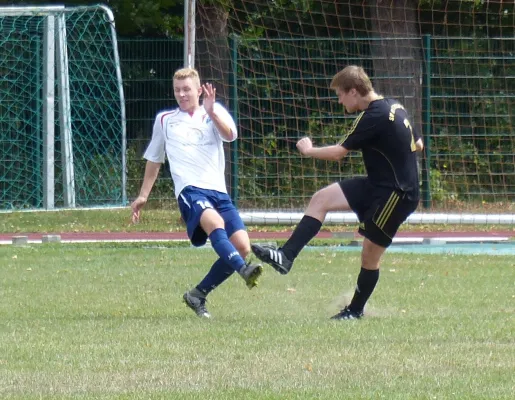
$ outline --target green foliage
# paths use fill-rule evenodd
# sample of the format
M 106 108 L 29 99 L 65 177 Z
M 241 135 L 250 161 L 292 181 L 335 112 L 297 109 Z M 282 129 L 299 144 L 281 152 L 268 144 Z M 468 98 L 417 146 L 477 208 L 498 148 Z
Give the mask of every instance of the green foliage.
M 366 26 L 363 18 L 363 2 L 359 0 L 349 1 L 348 8 L 351 15 L 338 15 L 342 22 L 327 21 L 328 16 L 337 14 L 337 9 L 328 9 L 335 6 L 328 2 L 321 2 L 310 0 L 278 0 L 271 2 L 266 9 L 257 5 L 253 8 L 249 0 L 202 0 L 205 4 L 216 5 L 235 14 L 245 10 L 240 19 L 246 27 L 246 33 L 252 37 L 263 37 L 264 29 L 257 27 L 267 25 L 257 21 L 269 20 L 268 33 L 276 26 L 272 18 L 281 15 L 284 21 L 305 20 L 311 24 L 326 29 L 330 26 L 339 26 L 347 32 L 347 27 L 360 31 L 366 31 Z M 439 26 L 435 25 L 435 29 L 441 29 L 444 15 L 446 19 L 445 29 L 449 35 L 467 35 L 470 30 L 480 33 L 487 33 L 486 26 L 488 21 L 490 34 L 501 26 L 509 26 L 513 13 L 513 2 L 492 2 L 477 0 L 446 1 L 438 0 L 418 0 L 422 26 L 430 33 L 434 33 L 433 28 L 430 24 L 433 19 Z M 106 3 L 113 9 L 118 33 L 123 36 L 162 37 L 183 37 L 183 0 L 112 0 Z M 63 0 L 30 0 L 30 5 L 63 5 Z M 66 6 L 99 4 L 97 0 L 67 0 Z M 0 0 L 0 4 L 12 4 L 12 1 Z M 310 28 L 305 24 L 304 31 Z M 17 2 L 18 6 L 24 2 Z M 442 21 L 435 19 L 442 17 Z
M 118 152 L 109 150 L 101 154 L 93 154 L 91 158 L 87 157 L 80 160 L 74 163 L 75 171 L 76 202 L 78 206 L 107 205 L 105 204 L 120 204 L 122 200 L 122 161 Z
M 184 16 L 183 7 L 183 1 L 179 0 L 118 0 L 112 4 L 113 10 L 117 15 L 116 22 L 118 32 L 122 35 L 153 37 L 183 37 Z
M 149 37 L 183 37 L 184 16 L 183 9 L 184 0 L 111 0 L 103 3 L 112 8 L 115 17 L 115 21 L 118 34 L 122 36 L 127 36 L 136 37 L 140 36 Z M 64 2 L 61 0 L 33 0 L 29 1 L 15 1 L 16 5 L 23 5 L 24 2 L 28 5 L 61 5 L 65 2 L 67 7 L 92 5 L 96 5 L 103 2 L 96 0 L 68 0 Z M 14 2 L 7 0 L 0 0 L 0 5 L 5 4 L 11 4 Z
M 457 194 L 452 191 L 452 185 L 447 181 L 445 177 L 439 169 L 431 169 L 430 178 L 430 189 L 431 199 L 434 205 L 438 205 L 449 201 L 453 201 L 457 200 Z
M 240 34 L 238 53 L 238 97 L 247 99 L 239 102 L 240 125 L 245 133 L 245 140 L 240 141 L 239 190 L 243 202 L 258 206 L 302 205 L 311 194 L 323 185 L 339 179 L 365 173 L 359 154 L 340 164 L 301 158 L 294 144 L 301 136 L 310 135 L 318 145 L 333 144 L 341 138 L 349 120 L 337 116 L 323 80 L 344 62 L 369 63 L 370 48 L 366 41 L 340 40 L 369 35 L 370 17 L 365 14 L 362 1 L 350 1 L 342 16 L 334 3 L 305 0 L 278 0 L 267 3 L 238 0 L 205 0 L 203 4 L 215 5 L 230 12 L 228 32 Z M 430 185 L 435 202 L 480 198 L 487 201 L 512 196 L 515 185 L 515 164 L 513 128 L 515 121 L 509 97 L 512 93 L 506 77 L 515 76 L 515 66 L 505 55 L 514 53 L 513 2 L 419 0 L 415 3 L 419 8 L 420 33 L 433 35 L 434 53 L 439 59 L 432 62 L 432 85 L 432 132 Z M 182 42 L 129 41 L 121 39 L 119 45 L 124 76 L 128 124 L 128 196 L 133 199 L 138 194 L 146 163 L 138 158 L 142 147 L 135 141 L 147 135 L 154 113 L 174 101 L 169 89 L 171 73 L 182 64 Z M 183 0 L 118 0 L 107 3 L 114 10 L 118 35 L 128 37 L 181 37 L 183 26 Z M 119 186 L 106 177 L 121 166 L 115 154 L 104 151 L 79 165 L 76 176 L 81 199 L 85 198 L 81 191 L 89 189 L 96 193 L 106 189 L 105 198 L 119 197 Z M 153 191 L 153 197 L 166 199 L 172 198 L 173 188 L 165 165 Z M 20 208 L 31 202 L 41 202 L 41 187 L 24 187 Z M 17 106 L 8 101 L 16 118 L 12 118 L 6 134 L 19 133 L 23 115 L 18 115 Z M 33 0 L 30 4 L 63 4 L 58 0 Z M 67 6 L 93 4 L 98 2 L 69 0 Z M 485 40 L 485 36 L 511 38 L 507 41 Z M 448 36 L 471 36 L 475 39 L 456 39 Z M 287 33 L 289 40 L 272 40 Z M 298 64 L 292 69 L 293 58 Z M 8 150 L 12 155 L 21 152 Z M 40 170 L 28 173 L 39 175 Z M 439 40 L 436 35 L 447 35 Z M 37 159 L 32 165 L 41 165 Z
M 254 140 L 251 147 L 244 143 L 238 171 L 240 203 L 244 208 L 299 208 L 304 206 L 311 195 L 326 185 L 350 176 L 363 175 L 365 171 L 359 153 L 347 158 L 341 163 L 304 158 L 296 151 L 295 143 L 302 136 L 309 135 L 317 146 L 334 145 L 342 138 L 352 122 L 352 118 L 341 121 L 336 119 L 325 121 L 319 113 L 313 113 L 307 122 L 307 131 L 292 136 L 287 126 L 278 126 L 275 131 L 271 132 L 259 139 Z
M 127 148 L 127 196 L 129 201 L 135 199 L 138 195 L 142 184 L 145 171 L 146 162 L 139 154 L 136 146 L 132 145 Z M 174 202 L 173 193 L 173 183 L 171 179 L 167 162 L 161 168 L 160 174 L 153 187 L 149 201 L 154 204 L 155 199 L 159 199 L 161 205 L 172 203 Z

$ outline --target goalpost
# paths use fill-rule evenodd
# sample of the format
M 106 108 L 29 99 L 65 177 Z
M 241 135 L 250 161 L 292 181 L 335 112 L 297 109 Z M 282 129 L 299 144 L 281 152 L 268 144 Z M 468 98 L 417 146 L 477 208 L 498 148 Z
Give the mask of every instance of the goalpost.
M 126 150 L 125 111 L 121 72 L 113 13 L 105 6 L 79 7 L 47 6 L 0 7 L 0 72 L 3 78 L 0 84 L 0 162 L 2 166 L 0 175 L 0 209 L 53 209 L 57 207 L 84 207 L 126 204 Z
M 340 164 L 301 158 L 294 145 L 301 136 L 311 136 L 316 145 L 334 144 L 342 137 L 355 116 L 345 115 L 328 86 L 332 76 L 348 64 L 362 65 L 369 74 L 377 91 L 383 95 L 399 99 L 410 112 L 415 125 L 423 134 L 426 149 L 420 160 L 422 200 L 418 211 L 409 218 L 409 223 L 492 224 L 515 224 L 515 89 L 515 33 L 514 4 L 507 2 L 476 2 L 464 0 L 451 2 L 407 1 L 387 1 L 277 0 L 222 0 L 214 2 L 196 2 L 195 66 L 200 69 L 203 80 L 214 82 L 226 96 L 221 98 L 236 118 L 239 129 L 239 144 L 228 152 L 231 164 L 228 172 L 232 195 L 247 223 L 290 224 L 297 223 L 312 194 L 329 183 L 365 173 L 359 152 L 354 153 Z M 358 221 L 353 213 L 329 213 L 326 223 L 352 223 Z M 191 36 L 186 36 L 185 51 L 192 48 Z

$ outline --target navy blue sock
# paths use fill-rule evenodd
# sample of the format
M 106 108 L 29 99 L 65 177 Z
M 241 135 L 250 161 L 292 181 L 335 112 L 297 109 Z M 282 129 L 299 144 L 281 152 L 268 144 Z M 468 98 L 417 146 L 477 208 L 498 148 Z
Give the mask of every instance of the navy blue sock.
M 212 246 L 222 261 L 231 267 L 235 271 L 240 271 L 245 264 L 244 260 L 236 249 L 233 245 L 229 240 L 226 232 L 224 229 L 218 228 L 211 232 L 209 236 Z
M 210 270 L 200 283 L 195 287 L 206 296 L 213 290 L 221 284 L 228 278 L 233 274 L 234 270 L 226 263 L 224 263 L 219 257 L 212 266 Z

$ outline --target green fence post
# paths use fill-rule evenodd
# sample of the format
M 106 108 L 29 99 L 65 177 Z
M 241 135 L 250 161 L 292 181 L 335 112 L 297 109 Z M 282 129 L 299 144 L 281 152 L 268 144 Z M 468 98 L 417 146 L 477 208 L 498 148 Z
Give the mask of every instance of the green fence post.
M 238 35 L 232 35 L 230 39 L 231 45 L 232 60 L 231 79 L 231 103 L 232 115 L 237 125 L 238 117 L 238 93 L 237 86 L 238 80 L 237 76 L 238 48 Z M 231 143 L 231 197 L 236 207 L 238 207 L 238 199 L 239 195 L 238 186 L 238 177 L 239 173 L 238 162 L 238 140 L 236 140 Z
M 422 174 L 422 204 L 425 209 L 430 208 L 431 202 L 430 173 L 431 142 L 430 138 L 431 132 L 431 35 L 427 34 L 423 38 L 425 59 L 423 63 L 424 70 L 423 75 L 422 111 L 423 121 L 423 139 L 425 152 L 425 156 L 423 157 Z

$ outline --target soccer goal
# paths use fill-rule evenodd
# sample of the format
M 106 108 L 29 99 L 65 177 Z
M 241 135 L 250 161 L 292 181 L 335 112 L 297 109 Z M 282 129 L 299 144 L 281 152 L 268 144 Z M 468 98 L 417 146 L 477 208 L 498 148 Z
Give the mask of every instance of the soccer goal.
M 362 65 L 369 74 L 377 91 L 386 96 L 399 99 L 409 111 L 416 126 L 423 133 L 426 150 L 420 158 L 422 201 L 418 212 L 409 218 L 411 223 L 514 223 L 515 176 L 515 26 L 513 2 L 348 1 L 289 1 L 244 0 L 228 2 L 196 2 L 195 64 L 203 77 L 216 83 L 222 98 L 238 121 L 241 137 L 230 150 L 231 192 L 248 223 L 297 223 L 311 195 L 318 189 L 332 182 L 365 173 L 360 154 L 356 153 L 339 164 L 300 157 L 294 145 L 301 136 L 310 136 L 317 145 L 335 144 L 342 137 L 355 116 L 345 115 L 328 86 L 333 75 L 348 64 Z M 328 216 L 328 223 L 356 222 L 355 214 L 335 213 Z
M 121 205 L 126 203 L 125 148 L 126 144 L 124 99 L 113 14 L 108 7 L 21 6 L 17 7 L 0 7 L 0 130 L 0 209 L 45 209 Z

